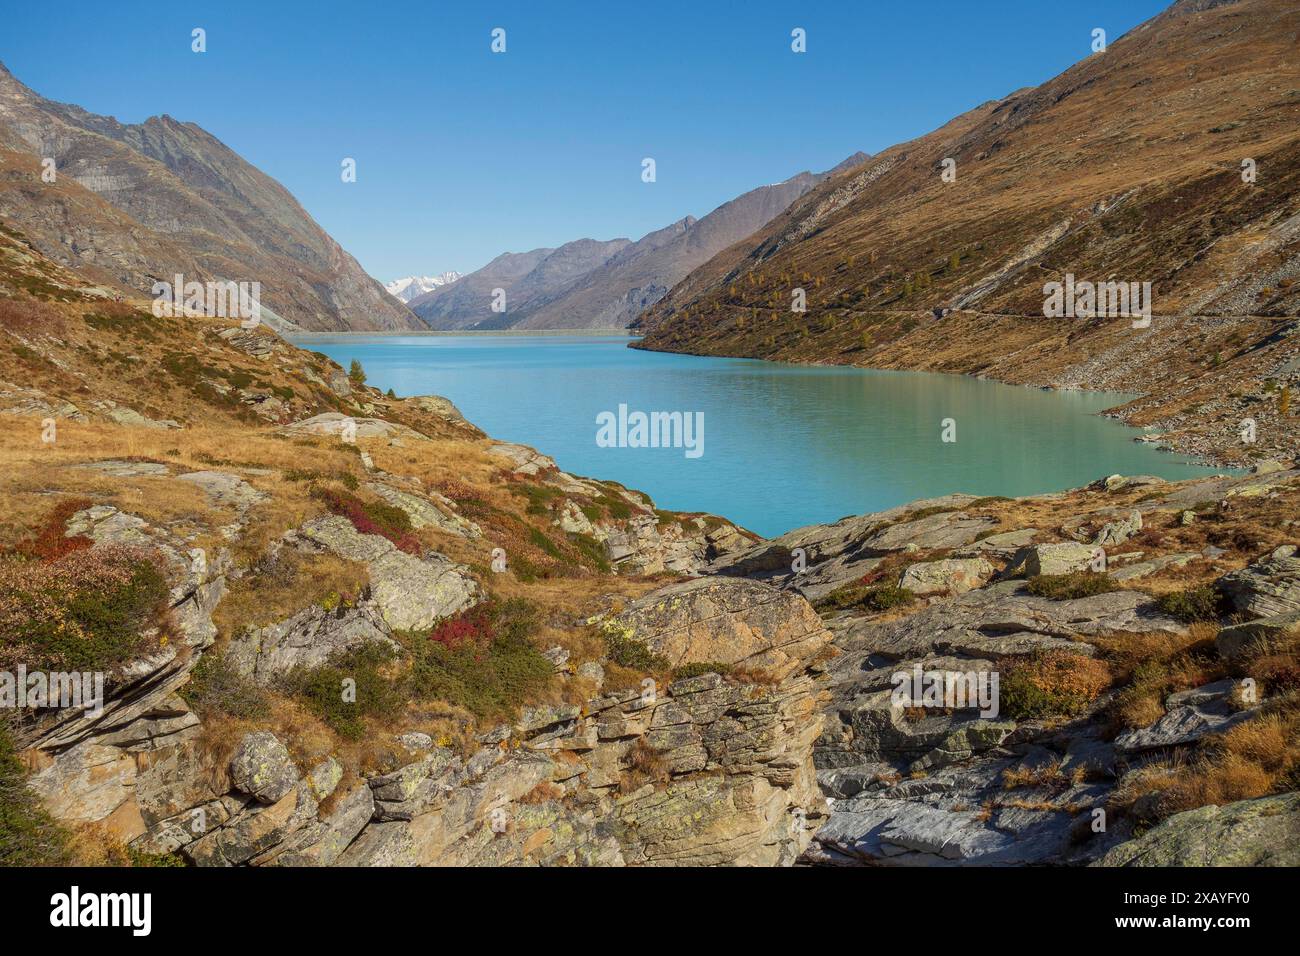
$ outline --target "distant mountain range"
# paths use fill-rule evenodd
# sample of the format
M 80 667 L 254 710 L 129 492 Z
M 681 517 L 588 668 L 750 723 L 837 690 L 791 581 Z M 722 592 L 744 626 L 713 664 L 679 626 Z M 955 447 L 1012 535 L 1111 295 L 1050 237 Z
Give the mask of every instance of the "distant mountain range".
M 130 125 L 38 96 L 0 64 L 0 217 L 48 257 L 109 287 L 148 293 L 156 280 L 170 281 L 179 272 L 188 280 L 256 281 L 261 284 L 263 310 L 297 326 L 317 330 L 416 329 L 424 326 L 332 239 L 279 183 L 259 171 L 199 126 L 162 116 Z M 54 182 L 42 180 L 46 160 L 53 160 Z
M 158 280 L 260 282 L 263 316 L 276 328 L 327 331 L 502 329 L 625 328 L 695 269 L 759 230 L 827 178 L 871 158 L 858 152 L 824 174 L 803 172 L 784 181 L 750 190 L 697 220 L 690 215 L 637 239 L 581 239 L 553 248 L 503 254 L 475 273 L 406 277 L 382 286 L 315 222 L 283 186 L 255 168 L 199 126 L 162 115 L 132 125 L 41 97 L 0 65 L 0 218 L 43 254 L 110 289 L 147 294 Z
M 582 238 L 555 248 L 543 248 L 521 253 L 504 253 L 479 270 L 408 301 L 411 309 L 433 329 L 507 329 L 624 328 L 696 267 L 755 232 L 828 177 L 865 162 L 871 157 L 857 152 L 831 170 L 818 174 L 803 172 L 780 183 L 759 187 L 731 200 L 700 219 L 688 216 L 634 241 L 624 238 L 603 241 Z M 505 311 L 493 311 L 494 289 L 503 289 Z
M 462 273 L 454 271 L 448 271 L 436 276 L 413 276 L 394 280 L 385 284 L 385 289 L 393 296 L 406 303 L 423 294 L 430 292 L 439 287 L 453 283 L 462 277 Z

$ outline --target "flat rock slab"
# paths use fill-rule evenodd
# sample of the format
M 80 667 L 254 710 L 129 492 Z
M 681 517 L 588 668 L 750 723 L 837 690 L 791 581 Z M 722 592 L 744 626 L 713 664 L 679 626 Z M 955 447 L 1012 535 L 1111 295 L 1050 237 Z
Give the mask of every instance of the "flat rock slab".
M 918 658 L 951 647 L 972 648 L 981 655 L 991 652 L 988 647 L 973 640 L 973 634 L 994 638 L 1032 634 L 1067 640 L 1100 633 L 1119 631 L 1137 632 L 1159 630 L 1180 634 L 1186 629 L 1178 620 L 1158 612 L 1152 599 L 1141 592 L 1124 590 L 1059 602 L 1026 593 L 1022 582 L 1012 581 L 991 585 L 934 605 L 898 620 L 880 622 L 865 617 L 838 625 L 836 645 L 848 655 L 852 652 L 878 653 L 896 659 Z M 835 670 L 857 665 L 842 658 L 832 665 Z
M 348 429 L 350 423 L 355 426 L 355 438 L 408 438 L 421 441 L 429 440 L 426 436 L 406 426 L 375 418 L 349 416 L 336 412 L 328 412 L 282 427 L 279 431 L 292 435 L 314 435 L 342 437 Z
M 111 476 L 124 478 L 135 477 L 150 477 L 163 476 L 169 474 L 169 469 L 167 465 L 162 463 L 142 461 L 114 460 L 105 460 L 97 462 L 75 466 L 75 467 L 102 472 Z
M 176 479 L 198 486 L 214 505 L 230 507 L 243 514 L 252 506 L 266 500 L 270 497 L 254 488 L 237 475 L 219 471 L 198 471 L 180 475 Z

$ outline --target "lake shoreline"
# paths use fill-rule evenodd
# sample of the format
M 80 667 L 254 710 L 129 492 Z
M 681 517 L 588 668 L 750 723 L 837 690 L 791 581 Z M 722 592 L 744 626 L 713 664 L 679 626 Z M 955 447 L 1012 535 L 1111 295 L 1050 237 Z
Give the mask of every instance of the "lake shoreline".
M 856 513 L 880 510 L 914 499 L 956 492 L 1016 497 L 1068 490 L 1113 473 L 1152 474 L 1171 480 L 1208 474 L 1215 469 L 1187 456 L 1155 454 L 1134 430 L 1101 414 L 1134 399 L 1132 394 L 1078 389 L 1006 388 L 1009 383 L 950 373 L 687 355 L 624 347 L 633 341 L 620 333 L 573 331 L 560 335 L 492 332 L 411 336 L 324 333 L 294 340 L 346 366 L 360 360 L 371 383 L 398 395 L 437 394 L 449 398 L 472 422 L 500 439 L 538 448 L 571 473 L 603 476 L 646 491 L 669 508 L 724 514 L 766 536 Z M 681 459 L 681 452 L 650 447 L 600 448 L 596 439 L 598 416 L 624 405 L 641 412 L 682 410 L 708 413 L 704 457 Z M 954 422 L 949 438 L 940 434 L 945 422 Z

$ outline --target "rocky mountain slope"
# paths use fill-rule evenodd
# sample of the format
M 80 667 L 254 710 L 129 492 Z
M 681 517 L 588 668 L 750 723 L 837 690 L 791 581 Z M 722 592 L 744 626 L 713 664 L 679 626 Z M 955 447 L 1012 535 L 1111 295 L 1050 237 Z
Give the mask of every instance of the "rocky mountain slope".
M 412 276 L 394 280 L 385 284 L 385 290 L 404 303 L 408 303 L 413 299 L 437 288 L 454 282 L 463 276 L 460 272 L 449 271 L 435 276 Z
M 1300 110 L 1300 64 L 1292 54 L 1300 28 L 1300 10 L 1284 0 L 1183 0 L 1048 82 L 981 106 L 929 134 L 882 152 L 867 165 L 825 181 L 745 243 L 724 251 L 686 278 L 636 323 L 648 333 L 639 347 L 681 352 L 974 374 L 1021 384 L 1122 390 L 1145 394 L 1113 414 L 1163 433 L 1161 440 L 1181 450 L 1239 463 L 1290 451 L 1298 435 L 1294 415 L 1282 406 L 1283 384 L 1295 391 L 1300 365 L 1300 168 L 1296 160 Z M 1133 328 L 1133 317 L 1044 318 L 1045 283 L 1066 281 L 1067 273 L 1078 281 L 1150 283 L 1153 317 L 1148 327 Z M 1243 418 L 1257 423 L 1258 443 L 1247 446 L 1236 438 Z M 796 288 L 806 294 L 807 312 L 791 311 Z
M 1074 492 L 1012 500 L 955 495 L 796 531 L 712 561 L 706 573 L 738 576 L 807 596 L 825 619 L 838 655 L 829 665 L 831 692 L 824 731 L 814 750 L 819 781 L 833 808 L 804 859 L 831 865 L 1293 865 L 1300 818 L 1300 551 L 1300 467 L 1272 462 L 1252 475 L 1167 483 L 1157 478 L 1112 476 Z M 913 690 L 912 675 L 937 675 L 954 696 Z M 987 701 L 955 690 L 993 676 L 1000 682 Z
M 357 262 L 319 227 L 283 186 L 253 167 L 197 125 L 162 116 L 131 125 L 43 98 L 0 67 L 0 219 L 21 232 L 45 255 L 123 293 L 147 294 L 156 280 L 170 281 L 178 272 L 188 281 L 260 282 L 264 310 L 308 330 L 420 329 L 418 320 L 361 269 Z M 46 160 L 53 160 L 55 181 L 44 178 Z
M 659 511 L 643 493 L 564 472 L 539 451 L 486 437 L 442 397 L 382 395 L 322 356 L 293 347 L 269 330 L 208 318 L 153 319 L 140 301 L 121 303 L 9 232 L 0 233 L 0 412 L 13 426 L 0 431 L 0 671 L 104 673 L 104 706 L 23 707 L 0 727 L 0 863 L 77 862 L 142 865 L 716 865 L 1294 862 L 1300 561 L 1295 551 L 1300 473 L 1293 463 L 1263 463 L 1254 475 L 1177 483 L 1113 476 L 1079 491 L 1015 500 L 956 495 L 761 540 L 716 516 Z M 1001 676 L 998 713 L 891 699 L 893 673 L 921 669 Z
M 633 242 L 623 238 L 604 243 L 583 239 L 554 249 L 541 249 L 521 254 L 505 253 L 452 289 L 438 289 L 411 301 L 411 308 L 434 329 L 529 329 L 624 328 L 682 277 L 717 253 L 758 230 L 826 177 L 869 159 L 860 152 L 824 174 L 801 173 L 781 183 L 759 187 L 729 201 L 699 220 L 689 216 Z M 506 290 L 505 312 L 492 311 L 492 289 Z

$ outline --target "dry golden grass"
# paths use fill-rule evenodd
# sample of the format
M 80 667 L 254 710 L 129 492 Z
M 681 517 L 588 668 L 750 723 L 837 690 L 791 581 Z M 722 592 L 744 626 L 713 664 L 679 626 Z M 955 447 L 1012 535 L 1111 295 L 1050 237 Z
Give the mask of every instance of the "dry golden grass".
M 559 800 L 566 794 L 563 786 L 547 781 L 543 781 L 537 785 L 530 791 L 519 798 L 518 802 L 533 805 Z
M 370 580 L 365 564 L 340 558 L 332 554 L 308 554 L 289 547 L 279 550 L 274 560 L 261 561 L 243 576 L 228 583 L 226 593 L 213 615 L 219 634 L 227 638 L 236 636 L 246 627 L 263 627 L 285 619 L 314 604 L 332 608 L 344 603 L 355 602 Z
M 1221 805 L 1294 789 L 1300 784 L 1300 700 L 1281 701 L 1273 710 L 1208 739 L 1194 757 L 1165 758 L 1126 776 L 1111 798 L 1112 807 L 1144 824 L 1153 824 L 1178 812 L 1209 805 Z
M 631 793 L 648 783 L 658 784 L 665 782 L 670 778 L 667 764 L 661 753 L 649 745 L 644 738 L 637 738 L 625 754 L 623 760 L 625 771 L 619 780 L 618 789 L 621 794 Z

